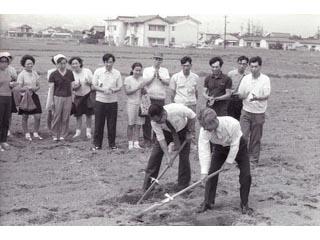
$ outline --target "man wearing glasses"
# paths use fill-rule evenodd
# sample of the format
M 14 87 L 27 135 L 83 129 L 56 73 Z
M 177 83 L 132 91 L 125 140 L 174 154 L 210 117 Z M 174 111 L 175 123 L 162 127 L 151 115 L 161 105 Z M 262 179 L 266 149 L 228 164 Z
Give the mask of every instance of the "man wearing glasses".
M 243 77 L 248 73 L 246 70 L 248 65 L 249 59 L 245 56 L 240 56 L 237 60 L 238 64 L 238 68 L 229 72 L 228 75 L 232 80 L 232 85 L 233 87 L 232 92 L 231 99 L 228 106 L 228 115 L 240 121 L 241 112 L 242 108 L 242 99 L 239 98 L 238 91 L 239 86 Z
M 154 60 L 153 66 L 145 68 L 143 72 L 143 78 L 148 81 L 153 80 L 145 87 L 150 99 L 152 104 L 157 104 L 163 106 L 165 105 L 166 93 L 166 87 L 169 86 L 170 78 L 169 73 L 167 68 L 161 67 L 163 60 L 163 53 L 155 53 L 153 57 L 153 62 Z M 150 119 L 147 115 L 145 118 L 145 123 L 143 126 L 143 132 L 144 142 L 145 146 L 151 145 L 151 139 L 152 133 L 151 128 Z

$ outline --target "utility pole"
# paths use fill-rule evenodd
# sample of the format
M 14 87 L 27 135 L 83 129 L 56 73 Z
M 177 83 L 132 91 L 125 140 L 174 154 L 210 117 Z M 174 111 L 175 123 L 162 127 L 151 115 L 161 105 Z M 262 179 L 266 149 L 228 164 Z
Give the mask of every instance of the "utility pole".
M 318 26 L 317 29 L 317 39 L 320 39 L 320 26 Z
M 227 17 L 225 14 L 224 19 L 224 50 L 226 47 L 226 39 L 227 25 Z

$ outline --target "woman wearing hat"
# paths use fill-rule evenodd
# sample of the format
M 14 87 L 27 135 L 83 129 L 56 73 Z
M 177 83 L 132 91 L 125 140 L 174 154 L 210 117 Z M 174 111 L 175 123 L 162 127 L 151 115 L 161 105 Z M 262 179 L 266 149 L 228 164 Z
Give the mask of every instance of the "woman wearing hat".
M 9 149 L 9 145 L 7 142 L 7 136 L 9 128 L 9 120 L 11 112 L 11 104 L 12 100 L 11 93 L 11 88 L 13 85 L 11 81 L 11 77 L 8 68 L 10 60 L 8 56 L 5 55 L 7 54 L 0 53 L 0 151 L 4 151 Z
M 25 134 L 25 138 L 30 141 L 32 140 L 30 133 L 28 130 L 28 121 L 29 115 L 34 115 L 34 128 L 33 137 L 41 140 L 42 138 L 38 133 L 40 126 L 40 122 L 42 110 L 39 97 L 36 93 L 40 88 L 39 76 L 37 72 L 33 68 L 35 61 L 34 57 L 29 55 L 24 55 L 20 62 L 24 69 L 19 73 L 17 81 L 19 85 L 21 94 L 26 94 L 28 90 L 32 92 L 32 99 L 36 107 L 34 110 L 27 110 L 19 109 L 18 114 L 22 116 L 22 127 Z
M 94 113 L 94 99 L 92 99 L 91 93 L 92 79 L 93 75 L 90 69 L 86 68 L 83 68 L 83 60 L 79 57 L 73 57 L 69 59 L 69 63 L 72 68 L 75 81 L 73 85 L 73 89 L 75 96 L 74 98 L 75 112 L 73 113 L 77 120 L 77 127 L 76 132 L 73 138 L 77 138 L 81 135 L 82 115 L 86 115 L 86 137 L 91 140 L 91 134 L 92 116 Z
M 50 97 L 51 104 L 51 108 L 53 112 L 52 129 L 53 135 L 53 140 L 56 141 L 60 140 L 64 140 L 68 134 L 69 126 L 69 122 L 72 104 L 72 82 L 74 81 L 74 77 L 72 71 L 67 68 L 67 59 L 63 54 L 58 54 L 53 57 L 53 59 L 58 69 L 50 74 L 49 80 L 51 96 Z

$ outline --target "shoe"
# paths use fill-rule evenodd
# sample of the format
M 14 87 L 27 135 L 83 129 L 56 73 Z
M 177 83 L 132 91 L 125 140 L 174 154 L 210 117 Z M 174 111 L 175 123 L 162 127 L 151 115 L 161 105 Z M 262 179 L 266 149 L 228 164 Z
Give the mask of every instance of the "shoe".
M 30 133 L 26 133 L 25 136 L 25 137 L 28 141 L 32 141 L 32 139 Z
M 88 128 L 86 130 L 86 137 L 89 139 L 93 138 L 92 137 L 91 130 L 92 129 Z
M 140 146 L 138 141 L 136 141 L 133 143 L 133 147 L 137 149 L 142 149 L 142 147 Z
M 93 151 L 101 150 L 101 147 L 96 146 L 92 146 L 91 149 Z
M 116 146 L 112 146 L 111 149 L 113 150 L 117 150 L 119 148 Z
M 0 152 L 4 152 L 5 150 L 5 148 L 4 150 L 0 144 Z
M 133 146 L 133 141 L 129 141 L 128 144 L 128 149 L 131 150 L 133 149 L 134 145 Z
M 44 139 L 36 132 L 34 132 L 33 135 L 34 138 L 38 138 L 40 140 Z
M 65 140 L 64 137 L 60 137 L 59 140 L 61 141 Z
M 1 144 L 1 147 L 5 150 L 9 150 L 10 149 L 10 145 L 8 143 L 4 142 Z
M 202 203 L 199 208 L 198 207 L 197 213 L 202 213 L 207 211 L 208 210 L 212 210 L 212 208 L 211 204 L 203 203 Z
M 253 213 L 253 209 L 248 206 L 248 204 L 245 205 L 241 204 L 240 207 L 241 205 L 241 210 L 242 214 L 252 215 L 251 214 Z
M 77 129 L 76 128 L 76 132 L 75 135 L 71 138 L 76 138 L 80 136 L 81 134 L 81 130 Z
M 58 140 L 58 138 L 57 137 L 53 137 L 53 141 L 57 142 Z

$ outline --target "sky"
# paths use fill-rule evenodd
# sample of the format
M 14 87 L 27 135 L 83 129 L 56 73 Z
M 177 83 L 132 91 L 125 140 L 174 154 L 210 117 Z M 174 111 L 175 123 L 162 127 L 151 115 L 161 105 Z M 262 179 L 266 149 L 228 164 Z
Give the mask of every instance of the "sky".
M 50 8 L 46 1 L 33 0 L 21 1 L 25 4 L 18 4 L 19 0 L 12 0 L 1 3 L 0 15 L 0 29 L 3 30 L 9 27 L 18 26 L 25 23 L 31 25 L 36 31 L 49 26 L 60 26 L 72 29 L 82 30 L 90 28 L 93 25 L 104 25 L 103 19 L 115 17 L 119 15 L 145 15 L 158 14 L 164 17 L 168 15 L 189 15 L 197 19 L 202 22 L 200 30 L 218 33 L 223 33 L 224 19 L 224 15 L 227 15 L 227 32 L 241 32 L 241 24 L 245 30 L 249 19 L 256 25 L 262 25 L 265 32 L 287 32 L 293 34 L 301 35 L 304 37 L 315 35 L 320 24 L 320 0 L 272 0 L 265 1 L 257 0 L 224 0 L 220 1 L 208 0 L 181 0 L 177 1 L 171 0 L 164 0 L 153 2 L 146 0 L 126 0 L 108 1 L 90 0 L 85 3 L 80 1 L 70 0 L 56 0 L 50 3 Z

